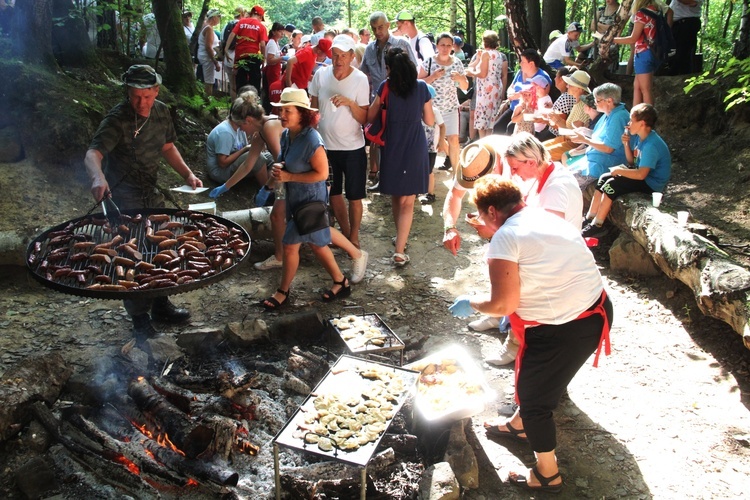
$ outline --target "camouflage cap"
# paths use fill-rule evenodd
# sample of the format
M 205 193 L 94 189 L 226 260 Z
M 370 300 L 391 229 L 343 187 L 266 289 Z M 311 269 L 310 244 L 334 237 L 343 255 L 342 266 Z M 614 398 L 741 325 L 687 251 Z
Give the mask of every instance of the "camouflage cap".
M 121 77 L 122 81 L 128 86 L 141 89 L 149 88 L 162 84 L 162 77 L 149 65 L 132 65 Z

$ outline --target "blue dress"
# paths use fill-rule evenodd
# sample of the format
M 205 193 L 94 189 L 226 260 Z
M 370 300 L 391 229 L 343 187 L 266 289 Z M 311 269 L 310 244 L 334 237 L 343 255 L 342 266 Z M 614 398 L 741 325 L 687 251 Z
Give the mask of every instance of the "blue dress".
M 385 145 L 381 150 L 380 177 L 380 192 L 389 195 L 416 195 L 428 192 L 429 164 L 427 143 L 422 122 L 423 105 L 431 99 L 426 84 L 419 79 L 413 93 L 404 98 L 396 95 L 392 90 L 389 91 L 386 129 L 384 135 Z M 378 90 L 378 96 L 382 93 L 383 83 Z
M 310 183 L 286 182 L 286 217 L 287 223 L 285 233 L 282 240 L 284 244 L 312 243 L 317 246 L 325 246 L 331 243 L 330 227 L 304 235 L 300 235 L 292 218 L 294 211 L 300 206 L 313 201 L 320 201 L 327 202 L 327 190 L 325 181 Z M 285 169 L 291 173 L 302 173 L 311 171 L 310 159 L 320 146 L 324 146 L 323 140 L 317 131 L 311 127 L 307 127 L 300 132 L 294 140 L 290 140 L 289 131 L 283 130 L 280 143 L 281 151 L 278 159 L 285 162 Z

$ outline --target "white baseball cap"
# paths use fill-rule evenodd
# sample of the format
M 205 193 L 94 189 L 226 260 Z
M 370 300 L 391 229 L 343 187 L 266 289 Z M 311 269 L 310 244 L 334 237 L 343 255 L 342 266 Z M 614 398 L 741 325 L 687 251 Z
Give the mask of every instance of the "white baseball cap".
M 332 48 L 336 48 L 342 51 L 346 52 L 355 50 L 355 43 L 352 37 L 344 34 L 339 34 L 333 39 Z

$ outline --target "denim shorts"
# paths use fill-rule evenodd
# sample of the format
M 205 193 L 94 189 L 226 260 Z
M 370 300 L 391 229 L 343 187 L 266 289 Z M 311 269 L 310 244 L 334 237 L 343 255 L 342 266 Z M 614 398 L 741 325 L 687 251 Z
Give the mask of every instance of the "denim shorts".
M 642 74 L 653 73 L 662 64 L 654 56 L 652 50 L 648 49 L 636 54 L 634 58 L 634 68 L 635 74 Z

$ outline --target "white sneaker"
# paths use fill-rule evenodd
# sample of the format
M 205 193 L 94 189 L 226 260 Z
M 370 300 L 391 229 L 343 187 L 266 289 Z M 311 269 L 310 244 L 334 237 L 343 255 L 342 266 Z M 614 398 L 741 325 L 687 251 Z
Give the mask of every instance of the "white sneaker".
M 513 333 L 510 331 L 504 343 L 499 352 L 499 357 L 496 359 L 490 359 L 486 360 L 487 363 L 494 366 L 504 366 L 514 362 L 516 358 L 520 345 L 516 342 Z
M 264 271 L 265 270 L 269 270 L 282 267 L 282 261 L 276 259 L 275 255 L 271 255 L 270 257 L 263 261 L 254 264 L 255 269 Z
M 473 331 L 486 331 L 492 329 L 497 329 L 499 326 L 499 318 L 490 316 L 482 316 L 481 318 L 471 322 L 468 324 L 468 328 Z
M 350 282 L 354 284 L 361 282 L 364 278 L 369 256 L 368 252 L 361 250 L 361 256 L 358 258 L 352 260 L 352 266 Z

